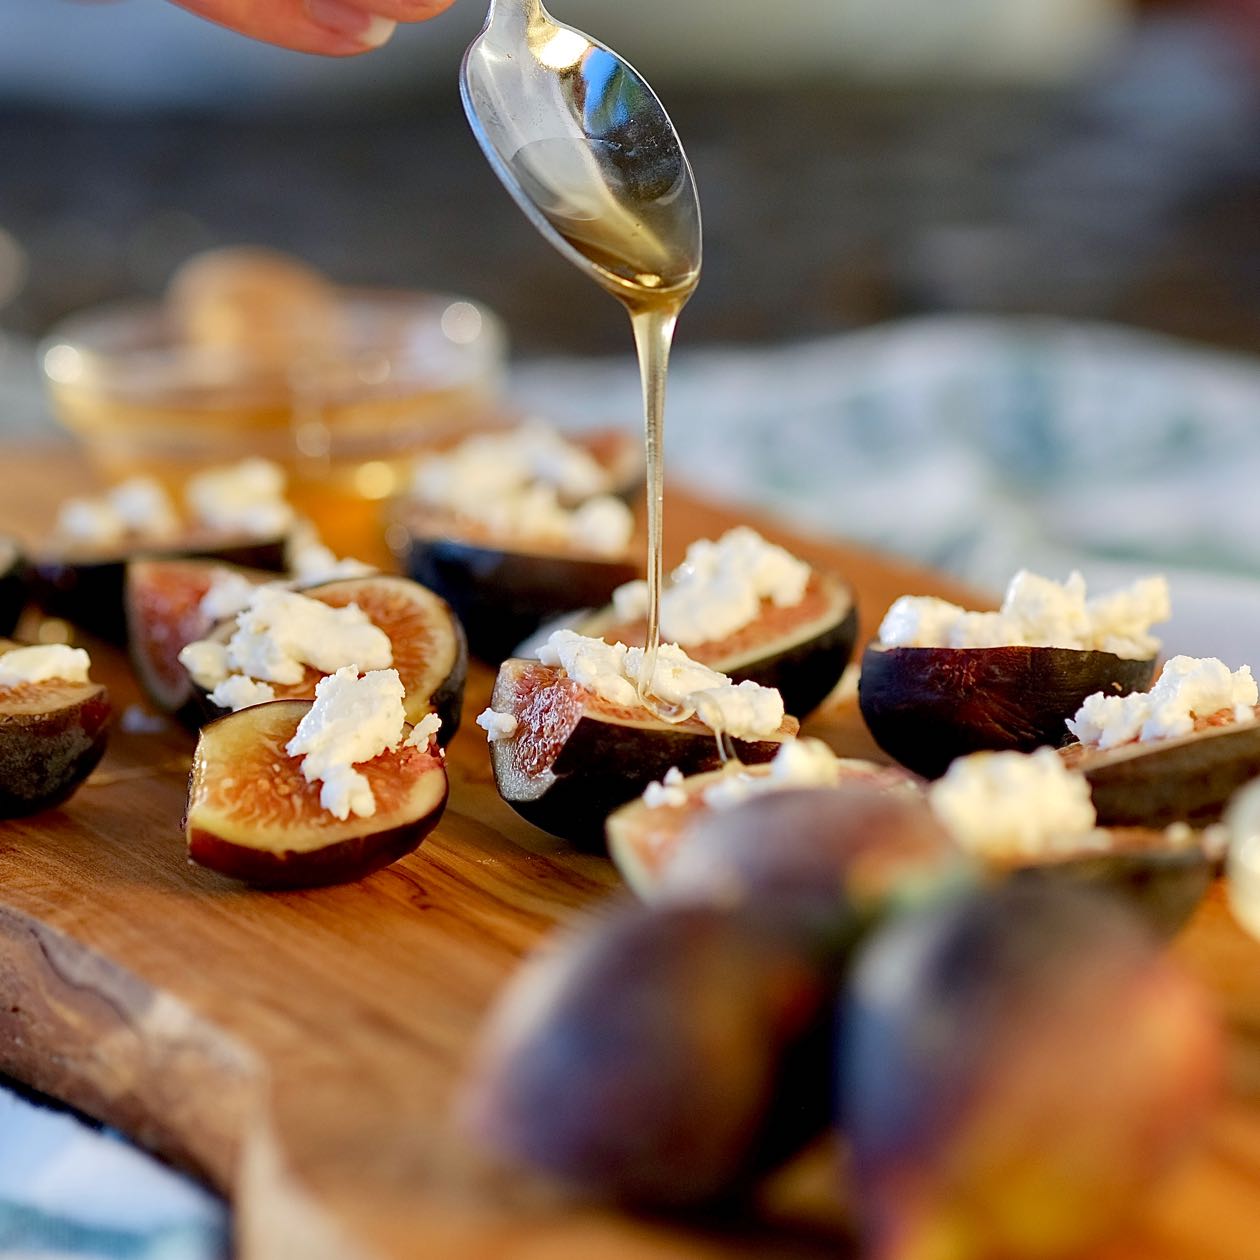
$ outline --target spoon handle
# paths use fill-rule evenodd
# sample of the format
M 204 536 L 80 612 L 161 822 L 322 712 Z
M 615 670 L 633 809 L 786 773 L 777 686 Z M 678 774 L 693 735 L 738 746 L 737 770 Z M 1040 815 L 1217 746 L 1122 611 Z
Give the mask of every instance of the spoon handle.
M 541 0 L 489 0 L 489 6 L 484 30 L 488 30 L 493 26 L 497 33 L 525 32 L 530 26 L 541 21 L 545 13 Z

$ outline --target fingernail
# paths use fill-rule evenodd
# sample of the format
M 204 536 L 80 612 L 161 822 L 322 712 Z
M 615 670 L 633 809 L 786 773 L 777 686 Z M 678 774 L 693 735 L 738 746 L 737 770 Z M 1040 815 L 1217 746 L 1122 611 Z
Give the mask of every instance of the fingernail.
M 338 35 L 350 38 L 366 48 L 377 48 L 389 41 L 396 28 L 397 23 L 390 19 L 370 13 L 343 0 L 304 0 L 304 7 L 312 22 Z

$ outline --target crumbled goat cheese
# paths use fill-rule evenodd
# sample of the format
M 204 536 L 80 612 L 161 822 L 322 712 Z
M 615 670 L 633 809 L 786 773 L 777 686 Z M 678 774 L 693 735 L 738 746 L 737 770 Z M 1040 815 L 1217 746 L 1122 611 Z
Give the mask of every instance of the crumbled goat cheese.
M 436 738 L 442 726 L 442 719 L 435 713 L 428 713 L 417 722 L 404 742 L 405 746 L 421 748 L 427 748 Z
M 609 493 L 609 477 L 600 464 L 586 451 L 543 424 L 528 423 L 511 430 L 474 436 L 451 451 L 425 458 L 416 465 L 412 494 L 427 506 L 455 512 L 501 536 L 549 542 L 602 555 L 623 555 L 633 537 L 633 514 L 624 502 Z
M 257 536 L 272 536 L 284 533 L 293 523 L 293 510 L 284 498 L 285 474 L 278 465 L 260 458 L 251 458 L 229 467 L 211 469 L 190 478 L 185 488 L 185 497 L 189 508 L 197 522 L 211 529 L 226 532 L 238 531 Z
M 486 708 L 475 720 L 476 724 L 486 732 L 488 742 L 511 738 L 516 734 L 519 724 L 514 715 L 497 711 L 492 708 Z
M 190 643 L 180 650 L 178 658 L 196 685 L 207 690 L 215 688 L 226 679 L 231 672 L 228 661 L 227 645 L 213 640 L 199 640 Z
M 728 808 L 765 793 L 803 788 L 836 786 L 840 777 L 841 763 L 829 746 L 817 739 L 799 738 L 785 742 L 768 766 L 768 772 L 753 774 L 739 772 L 725 775 L 704 792 L 704 802 L 717 808 Z
M 1178 656 L 1168 660 L 1152 690 L 1119 696 L 1099 692 L 1087 697 L 1074 718 L 1067 721 L 1068 728 L 1081 743 L 1104 749 L 1136 741 L 1148 741 L 1188 734 L 1194 729 L 1195 719 L 1208 717 L 1223 710 L 1231 710 L 1235 721 L 1254 719 L 1258 698 L 1257 685 L 1247 665 L 1232 673 L 1220 659 Z
M 642 794 L 642 799 L 647 808 L 653 809 L 665 807 L 678 808 L 686 805 L 688 797 L 682 786 L 684 778 L 679 767 L 671 767 L 666 773 L 663 780 L 650 782 Z
M 676 644 L 661 644 L 649 690 L 658 700 L 695 714 L 711 728 L 738 738 L 755 738 L 777 731 L 785 716 L 781 693 L 748 680 L 737 685 L 728 677 L 692 660 Z M 635 684 L 643 664 L 644 650 L 578 635 L 569 629 L 555 630 L 538 654 L 543 664 L 562 667 L 570 678 L 611 703 L 625 707 L 641 707 Z
M 793 607 L 802 601 L 810 578 L 811 567 L 747 527 L 735 527 L 716 541 L 698 540 L 689 546 L 684 563 L 674 570 L 661 596 L 661 626 L 664 637 L 683 645 L 720 640 L 752 623 L 760 614 L 762 601 L 768 599 L 777 607 Z M 612 596 L 615 609 L 620 620 L 638 620 L 647 614 L 647 583 L 637 580 L 619 587 Z
M 59 644 L 17 647 L 0 655 L 0 686 L 15 686 L 24 683 L 37 683 L 55 679 L 77 683 L 87 683 L 91 661 L 87 650 Z
M 353 558 L 338 558 L 333 551 L 321 542 L 308 526 L 298 537 L 291 539 L 287 554 L 287 566 L 294 580 L 303 585 L 348 578 L 367 576 L 378 572 L 372 566 Z
M 1107 651 L 1132 660 L 1156 656 L 1161 642 L 1149 633 L 1151 625 L 1167 620 L 1171 614 L 1167 581 L 1161 576 L 1147 578 L 1107 595 L 1087 599 L 1084 578 L 1074 571 L 1063 585 L 1023 570 L 1013 577 L 999 612 L 974 613 L 935 597 L 904 596 L 895 601 L 880 626 L 879 641 L 887 646 L 924 647 L 987 647 L 1013 645 L 1046 646 Z
M 466 512 L 480 503 L 505 496 L 532 484 L 550 487 L 565 501 L 576 502 L 610 491 L 609 474 L 587 450 L 541 422 L 531 421 L 502 431 L 474 435 L 451 450 L 418 460 L 413 477 L 413 494 L 428 505 Z
M 217 622 L 234 616 L 250 604 L 259 586 L 239 573 L 225 568 L 215 571 L 209 588 L 199 604 L 199 611 L 212 622 Z
M 210 701 L 220 708 L 236 711 L 276 699 L 275 690 L 267 683 L 257 681 L 240 674 L 231 674 L 218 683 L 209 694 Z
M 157 539 L 169 538 L 179 533 L 179 521 L 170 499 L 161 485 L 149 477 L 136 477 L 119 484 L 98 498 L 72 498 L 61 506 L 55 529 L 56 534 L 67 541 L 106 546 L 118 544 L 129 536 Z
M 230 671 L 268 682 L 292 684 L 302 681 L 307 665 L 326 675 L 350 663 L 365 671 L 385 669 L 392 664 L 392 646 L 389 639 L 355 603 L 337 608 L 284 588 L 266 585 L 257 588 L 249 606 L 237 615 L 236 628 L 226 646 L 226 664 Z
M 1095 831 L 1096 815 L 1086 778 L 1067 769 L 1054 749 L 1042 748 L 1028 755 L 1016 752 L 977 753 L 955 760 L 942 778 L 930 787 L 928 797 L 931 808 L 956 841 L 965 851 L 996 860 L 1034 859 L 1044 855 L 1067 854 L 1106 847 L 1106 836 Z
M 356 668 L 347 665 L 319 681 L 313 705 L 300 722 L 295 734 L 285 748 L 290 756 L 303 758 L 301 769 L 307 782 L 321 781 L 320 805 L 343 821 L 352 813 L 359 817 L 370 817 L 376 813 L 376 803 L 367 777 L 353 767 L 398 746 L 405 730 L 404 688 L 396 669 L 370 671 L 361 677 Z

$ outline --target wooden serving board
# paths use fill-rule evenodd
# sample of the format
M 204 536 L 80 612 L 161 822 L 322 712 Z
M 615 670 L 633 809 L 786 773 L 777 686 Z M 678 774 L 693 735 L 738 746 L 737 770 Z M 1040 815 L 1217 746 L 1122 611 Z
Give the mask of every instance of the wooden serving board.
M 180 827 L 192 739 L 175 728 L 117 730 L 101 768 L 67 806 L 33 819 L 0 824 L 0 1069 L 105 1121 L 217 1186 L 236 1208 L 238 1254 L 244 1260 L 436 1257 L 442 1260 L 631 1260 L 638 1257 L 824 1257 L 849 1250 L 825 1151 L 780 1180 L 755 1218 L 699 1231 L 566 1203 L 544 1185 L 484 1165 L 450 1121 L 457 1088 L 484 1010 L 520 959 L 558 920 L 618 888 L 608 861 L 572 853 L 517 819 L 495 794 L 484 740 L 470 720 L 487 702 L 492 674 L 476 667 L 469 678 L 466 725 L 450 749 L 451 801 L 443 822 L 415 855 L 355 885 L 281 895 L 249 891 L 185 864 Z M 1256 1260 L 1260 1255 L 1260 949 L 1234 927 L 1218 891 L 1177 944 L 1186 961 L 1219 995 L 1231 1025 L 1230 1082 L 1203 1141 L 1158 1189 L 1129 1233 L 1094 1260 Z M 81 488 L 87 475 L 67 454 L 10 452 L 0 459 L 0 527 L 37 539 L 56 501 Z M 857 589 L 867 631 L 899 592 L 961 594 L 949 581 L 852 548 L 788 538 L 798 553 L 846 574 Z M 730 525 L 731 515 L 674 494 L 668 503 L 670 550 Z M 839 704 L 807 727 L 849 755 L 873 752 L 851 704 Z M 121 655 L 101 649 L 94 672 L 110 685 L 119 712 L 137 716 L 141 698 Z

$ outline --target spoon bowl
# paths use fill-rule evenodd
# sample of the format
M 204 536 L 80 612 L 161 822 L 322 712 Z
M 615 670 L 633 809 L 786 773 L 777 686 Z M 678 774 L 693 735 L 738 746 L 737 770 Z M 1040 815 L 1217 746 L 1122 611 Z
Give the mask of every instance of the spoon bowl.
M 701 219 L 693 174 L 673 125 L 652 88 L 623 58 L 591 37 L 551 17 L 538 0 L 491 0 L 485 27 L 466 52 L 460 74 L 461 97 L 473 131 L 495 172 L 529 219 L 559 252 L 632 308 L 668 294 L 689 295 L 698 280 L 701 258 Z

